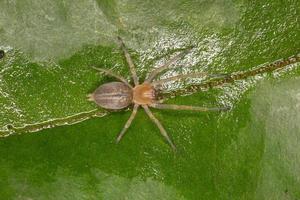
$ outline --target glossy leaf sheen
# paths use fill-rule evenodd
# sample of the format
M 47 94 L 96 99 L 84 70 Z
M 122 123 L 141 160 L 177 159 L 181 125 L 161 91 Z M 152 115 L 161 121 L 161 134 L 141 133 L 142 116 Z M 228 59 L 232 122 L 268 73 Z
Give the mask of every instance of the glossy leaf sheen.
M 180 151 L 174 154 L 144 112 L 140 110 L 123 140 L 117 145 L 113 142 L 131 113 L 125 111 L 109 113 L 86 100 L 86 96 L 101 84 L 115 80 L 96 72 L 89 66 L 95 66 L 113 70 L 130 79 L 129 70 L 117 46 L 116 38 L 119 34 L 124 40 L 137 66 L 137 72 L 141 80 L 154 68 L 184 49 L 195 46 L 188 55 L 176 63 L 179 67 L 162 74 L 161 78 L 166 78 L 183 73 L 204 72 L 211 74 L 227 74 L 246 71 L 277 60 L 299 54 L 300 40 L 299 1 L 220 1 L 166 0 L 162 1 L 124 0 L 105 1 L 93 0 L 79 2 L 52 0 L 30 0 L 26 1 L 0 1 L 0 48 L 6 52 L 0 63 L 0 136 L 9 136 L 0 138 L 0 199 L 200 199 L 300 199 L 300 193 L 300 125 L 300 78 L 299 62 L 273 72 L 259 74 L 205 91 L 187 91 L 184 95 L 169 99 L 166 103 L 206 106 L 232 106 L 231 111 L 224 113 L 200 113 L 153 110 L 155 115 L 165 127 Z M 202 79 L 187 79 L 186 81 L 172 82 L 164 86 L 165 93 L 201 83 Z

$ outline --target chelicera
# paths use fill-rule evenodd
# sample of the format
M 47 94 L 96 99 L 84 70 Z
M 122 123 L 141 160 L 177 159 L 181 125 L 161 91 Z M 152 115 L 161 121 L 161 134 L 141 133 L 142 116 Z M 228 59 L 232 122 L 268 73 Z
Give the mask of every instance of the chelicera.
M 104 84 L 98 87 L 93 93 L 88 95 L 88 100 L 94 102 L 101 107 L 110 110 L 119 110 L 127 107 L 133 104 L 133 111 L 125 125 L 117 137 L 116 142 L 119 143 L 135 117 L 139 107 L 141 106 L 145 111 L 149 117 L 156 125 L 160 131 L 161 135 L 165 138 L 174 151 L 176 148 L 163 126 L 150 110 L 149 107 L 160 109 L 183 110 L 199 111 L 203 112 L 208 111 L 223 111 L 229 109 L 226 107 L 218 107 L 210 108 L 185 105 L 173 105 L 160 103 L 157 97 L 157 87 L 166 82 L 178 80 L 184 78 L 204 76 L 208 75 L 204 73 L 195 73 L 175 76 L 173 77 L 160 80 L 154 80 L 160 73 L 168 69 L 172 64 L 185 55 L 188 51 L 184 51 L 170 59 L 170 60 L 163 65 L 156 68 L 150 73 L 143 83 L 140 84 L 137 76 L 133 62 L 121 38 L 117 37 L 124 54 L 130 70 L 134 84 L 133 86 L 123 77 L 109 70 L 92 67 L 95 69 L 119 80 L 119 82 L 112 82 Z

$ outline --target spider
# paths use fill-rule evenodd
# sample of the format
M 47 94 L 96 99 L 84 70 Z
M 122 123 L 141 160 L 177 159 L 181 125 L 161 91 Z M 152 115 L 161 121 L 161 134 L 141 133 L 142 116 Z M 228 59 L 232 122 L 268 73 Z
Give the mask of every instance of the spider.
M 88 100 L 93 101 L 100 107 L 110 110 L 121 110 L 133 104 L 133 110 L 128 120 L 116 139 L 116 143 L 119 143 L 134 119 L 140 106 L 144 109 L 149 118 L 154 122 L 160 131 L 161 134 L 166 140 L 174 151 L 176 151 L 176 147 L 170 138 L 165 129 L 159 121 L 153 114 L 149 108 L 150 107 L 158 109 L 184 110 L 197 111 L 224 111 L 229 109 L 226 107 L 216 107 L 210 108 L 185 105 L 178 105 L 162 104 L 157 97 L 158 91 L 156 87 L 162 84 L 170 81 L 174 81 L 185 78 L 204 76 L 208 75 L 205 73 L 195 73 L 175 76 L 173 77 L 160 80 L 154 80 L 160 73 L 170 68 L 171 65 L 189 52 L 189 50 L 185 50 L 172 58 L 164 64 L 154 69 L 143 82 L 140 84 L 137 76 L 134 64 L 122 39 L 119 36 L 117 39 L 124 54 L 130 70 L 134 84 L 133 86 L 123 77 L 109 70 L 100 68 L 92 67 L 97 70 L 119 80 L 119 82 L 112 82 L 101 85 L 91 94 L 88 95 Z

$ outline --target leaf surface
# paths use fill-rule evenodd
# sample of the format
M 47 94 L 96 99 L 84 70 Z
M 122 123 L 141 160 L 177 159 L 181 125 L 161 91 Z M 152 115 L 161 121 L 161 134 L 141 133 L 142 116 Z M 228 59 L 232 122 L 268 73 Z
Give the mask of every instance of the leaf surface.
M 300 36 L 299 13 L 300 4 L 296 1 L 274 1 L 270 2 L 169 0 L 161 1 L 124 0 L 106 1 L 27 1 L 0 1 L 0 49 L 5 50 L 5 57 L 0 60 L 0 136 L 8 136 L 0 139 L 0 195 L 5 199 L 296 199 L 300 198 L 299 177 L 300 152 L 299 59 Z M 165 84 L 162 92 L 167 99 L 166 103 L 205 106 L 231 106 L 231 110 L 227 112 L 196 113 L 179 111 L 153 110 L 154 115 L 159 119 L 178 147 L 179 153 L 174 155 L 146 114 L 141 109 L 120 145 L 114 143 L 116 137 L 131 113 L 127 110 L 119 112 L 108 112 L 87 101 L 85 97 L 101 84 L 114 80 L 96 72 L 90 66 L 95 66 L 113 70 L 130 80 L 129 70 L 116 42 L 117 35 L 122 37 L 133 58 L 141 81 L 149 72 L 186 48 L 193 47 L 190 53 L 176 63 L 177 67 L 162 74 L 157 80 L 184 73 L 203 72 L 211 74 L 231 74 L 234 79 L 225 81 L 209 89 L 200 87 L 203 82 L 201 78 L 189 79 Z M 285 63 L 286 58 L 293 62 Z M 233 74 L 244 74 L 240 77 Z

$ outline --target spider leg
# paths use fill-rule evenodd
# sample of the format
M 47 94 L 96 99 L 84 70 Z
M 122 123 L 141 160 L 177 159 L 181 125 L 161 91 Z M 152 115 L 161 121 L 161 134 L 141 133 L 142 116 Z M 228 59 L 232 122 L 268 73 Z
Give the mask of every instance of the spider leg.
M 99 68 L 93 67 L 92 68 L 96 70 L 104 73 L 115 78 L 119 80 L 131 88 L 133 87 L 128 83 L 128 81 L 126 79 L 119 75 L 111 71 L 111 70 Z
M 123 136 L 125 135 L 126 131 L 130 126 L 132 122 L 136 115 L 137 111 L 139 107 L 139 105 L 138 104 L 134 104 L 134 107 L 132 112 L 130 116 L 125 125 L 118 136 L 116 140 L 116 143 L 119 143 Z
M 226 111 L 230 109 L 230 107 L 214 107 L 210 108 L 206 107 L 193 106 L 183 105 L 165 104 L 157 104 L 153 103 L 155 104 L 151 104 L 148 106 L 158 109 L 162 109 L 179 110 L 183 110 L 198 111 L 202 112 L 213 111 Z
M 186 78 L 192 78 L 203 77 L 207 76 L 207 73 L 202 72 L 204 73 L 199 72 L 201 73 L 192 73 L 179 75 L 168 78 L 163 79 L 155 81 L 154 81 L 150 84 L 154 86 L 165 84 L 164 83 L 172 81 L 175 81 Z
M 184 51 L 173 57 L 163 65 L 161 66 L 160 66 L 152 71 L 148 77 L 144 82 L 145 83 L 149 83 L 160 73 L 165 70 L 169 68 L 171 64 L 172 64 L 181 58 L 185 55 L 190 52 L 191 49 L 189 48 Z
M 212 74 L 210 75 L 204 72 L 200 72 L 198 73 L 192 73 L 179 75 L 168 78 L 163 79 L 155 81 L 152 82 L 151 85 L 156 86 L 161 85 L 168 82 L 172 81 L 176 81 L 181 79 L 190 78 L 194 78 L 205 77 L 207 76 L 209 78 L 222 78 L 228 76 L 225 74 Z
M 157 126 L 159 129 L 161 134 L 167 141 L 170 145 L 174 151 L 176 151 L 176 147 L 168 135 L 166 131 L 162 125 L 156 117 L 155 119 L 155 117 L 152 113 L 147 105 L 142 105 L 142 106 L 149 117 Z
M 129 66 L 129 68 L 131 72 L 133 80 L 135 85 L 138 85 L 139 84 L 137 75 L 135 69 L 135 67 L 129 53 L 128 54 L 128 50 L 127 50 L 123 41 L 120 37 L 117 37 L 118 40 L 120 44 L 120 46 L 125 56 L 127 62 Z

